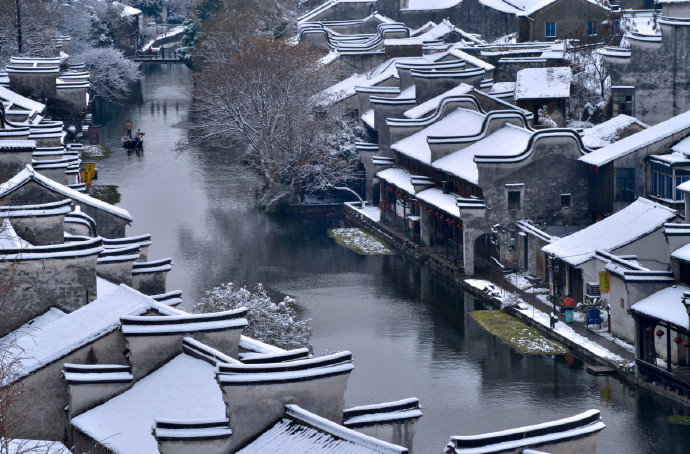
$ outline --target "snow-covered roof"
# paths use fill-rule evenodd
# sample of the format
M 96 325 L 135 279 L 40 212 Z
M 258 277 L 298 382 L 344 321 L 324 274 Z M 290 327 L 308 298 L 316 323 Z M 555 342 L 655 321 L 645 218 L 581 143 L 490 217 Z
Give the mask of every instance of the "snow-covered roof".
M 377 173 L 378 178 L 387 182 L 410 194 L 414 195 L 415 192 L 414 187 L 411 182 L 412 175 L 406 170 L 398 167 L 383 170 Z
M 152 433 L 151 427 L 157 419 L 185 421 L 200 420 L 218 420 L 226 417 L 226 410 L 221 391 L 215 377 L 215 364 L 182 353 L 161 367 L 135 383 L 130 389 L 100 405 L 72 419 L 71 424 L 79 430 L 114 453 L 119 454 L 159 454 L 158 445 Z
M 528 68 L 518 71 L 515 92 L 515 100 L 528 99 L 539 99 L 568 98 L 570 94 L 572 79 L 572 70 L 568 67 L 551 67 L 547 68 Z
M 483 120 L 485 116 L 478 112 L 462 108 L 458 108 L 440 120 L 424 129 L 395 143 L 390 147 L 394 150 L 423 163 L 427 164 L 431 164 L 431 152 L 427 140 L 429 136 L 469 136 L 478 133 L 481 128 Z
M 97 277 L 97 299 L 70 313 L 62 316 L 53 312 L 50 321 L 28 335 L 17 335 L 18 330 L 8 335 L 16 337 L 12 348 L 18 353 L 8 357 L 19 357 L 18 377 L 23 377 L 114 330 L 119 326 L 121 315 L 139 315 L 153 309 L 168 315 L 181 313 L 125 285 L 117 285 Z
M 31 150 L 36 149 L 36 142 L 33 140 L 0 140 L 0 150 Z
M 470 85 L 463 83 L 453 88 L 410 109 L 404 113 L 404 117 L 414 119 L 423 117 L 436 110 L 442 101 L 444 99 L 451 96 L 463 95 L 470 92 L 475 88 Z
M 458 195 L 451 193 L 444 193 L 441 189 L 435 188 L 431 188 L 418 192 L 415 197 L 449 214 L 458 218 L 460 217 L 460 210 L 457 204 Z
M 688 111 L 651 127 L 587 154 L 578 159 L 587 164 L 598 166 L 602 166 L 624 156 L 685 130 L 690 134 L 690 111 Z
M 330 103 L 336 103 L 355 95 L 356 94 L 355 87 L 362 86 L 374 86 L 392 77 L 397 77 L 397 70 L 395 66 L 396 59 L 394 58 L 385 62 L 366 73 L 362 74 L 355 74 L 335 84 L 323 91 L 323 95 L 327 96 Z
M 49 178 L 35 171 L 30 164 L 24 169 L 12 178 L 4 183 L 0 185 L 0 198 L 22 186 L 32 179 L 42 185 L 71 199 L 76 203 L 88 205 L 104 211 L 129 221 L 134 220 L 127 210 L 110 204 L 85 194 L 79 192 L 66 186 L 56 182 Z
M 40 114 L 45 110 L 45 105 L 20 95 L 4 87 L 0 86 L 0 100 L 5 101 L 11 104 L 11 106 L 17 106 L 23 109 Z
M 677 186 L 677 189 L 684 192 L 690 192 L 690 180 L 687 181 Z
M 432 10 L 439 10 L 451 8 L 461 3 L 463 0 L 409 0 L 408 8 L 401 8 L 401 11 L 408 10 L 421 10 L 425 11 Z
M 579 265 L 593 258 L 596 250 L 612 251 L 628 244 L 658 229 L 663 228 L 663 225 L 676 217 L 676 211 L 652 201 L 639 197 L 635 202 L 618 212 L 592 225 L 573 234 L 560 239 L 544 247 L 542 251 L 558 258 L 574 266 Z
M 528 16 L 559 0 L 480 0 L 481 4 L 505 13 L 514 14 L 518 16 Z M 598 0 L 586 0 L 590 3 L 598 6 L 602 8 L 609 9 L 608 4 Z
M 248 445 L 236 453 L 239 454 L 293 454 L 297 453 L 324 454 L 344 453 L 351 454 L 399 454 L 406 453 L 407 449 L 400 446 L 394 445 L 347 428 L 303 409 L 296 405 L 286 405 L 285 416 Z
M 672 251 L 671 257 L 686 262 L 690 262 L 690 244 L 688 244 L 682 247 L 681 247 L 673 252 Z
M 129 17 L 138 15 L 143 14 L 141 10 L 117 1 L 112 1 L 113 5 L 122 6 L 123 8 L 122 13 L 122 17 Z
M 635 118 L 627 115 L 621 114 L 607 121 L 590 128 L 584 129 L 581 135 L 583 142 L 588 149 L 598 149 L 617 141 L 624 132 L 630 127 L 634 125 L 638 125 L 642 128 L 648 128 L 648 126 Z
M 675 144 L 671 149 L 672 151 L 681 153 L 685 155 L 690 156 L 690 137 L 688 137 Z
M 688 330 L 690 326 L 689 318 L 683 300 L 684 293 L 690 292 L 690 287 L 681 284 L 668 287 L 657 292 L 641 300 L 631 306 L 631 310 L 653 317 L 659 320 L 666 321 Z
M 525 150 L 532 133 L 525 129 L 507 123 L 505 126 L 482 139 L 465 148 L 454 152 L 433 162 L 432 167 L 443 171 L 476 185 L 478 184 L 478 168 L 474 160 L 475 155 L 490 156 L 510 156 L 519 154 Z
M 477 67 L 490 71 L 494 70 L 495 66 L 483 60 L 465 52 L 458 47 L 463 45 L 459 44 L 454 46 L 450 51 L 449 49 L 449 54 L 453 55 Z
M 485 44 L 480 35 L 466 32 L 452 24 L 447 18 L 437 24 L 431 21 L 419 28 L 411 32 L 409 36 L 417 37 L 425 41 L 431 41 L 442 38 L 452 32 L 456 32 L 462 36 L 470 42 L 477 44 Z
M 681 164 L 679 163 L 685 164 L 690 163 L 690 157 L 684 153 L 678 152 L 671 152 L 673 153 L 666 154 L 654 155 L 650 155 L 649 158 L 655 161 L 658 161 L 666 163 L 670 165 L 677 164 Z

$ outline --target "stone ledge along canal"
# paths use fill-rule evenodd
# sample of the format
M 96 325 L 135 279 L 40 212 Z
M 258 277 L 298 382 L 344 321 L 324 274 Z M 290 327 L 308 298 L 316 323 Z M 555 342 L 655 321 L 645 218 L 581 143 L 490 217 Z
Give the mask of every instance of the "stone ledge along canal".
M 571 416 L 591 408 L 600 409 L 607 428 L 599 435 L 598 453 L 690 453 L 690 427 L 668 423 L 669 415 L 689 412 L 653 394 L 631 389 L 613 377 L 587 375 L 584 363 L 568 355 L 521 355 L 479 327 L 468 313 L 483 305 L 425 267 L 398 255 L 362 256 L 335 243 L 326 230 L 344 225 L 343 220 L 267 216 L 253 205 L 258 179 L 232 152 L 183 145 L 188 132 L 179 124 L 186 120 L 190 98 L 191 72 L 181 64 L 144 65 L 140 100 L 127 107 L 94 106 L 95 122 L 101 125 L 101 142 L 114 149 L 109 158 L 97 161 L 99 172 L 98 185 L 118 185 L 121 203 L 135 218 L 127 234 L 152 233 L 153 242 L 148 255 L 153 259 L 172 257 L 175 264 L 167 279 L 168 290 L 182 290 L 185 301 L 193 301 L 205 290 L 229 281 L 249 287 L 260 281 L 275 296 L 286 294 L 296 297 L 303 317 L 311 318 L 315 353 L 351 350 L 356 366 L 349 381 L 345 397 L 346 407 L 416 397 L 421 400 L 424 415 L 417 425 L 415 448 L 416 453 L 441 453 L 450 436 L 489 432 Z M 146 134 L 143 154 L 126 153 L 120 142 L 127 119 Z

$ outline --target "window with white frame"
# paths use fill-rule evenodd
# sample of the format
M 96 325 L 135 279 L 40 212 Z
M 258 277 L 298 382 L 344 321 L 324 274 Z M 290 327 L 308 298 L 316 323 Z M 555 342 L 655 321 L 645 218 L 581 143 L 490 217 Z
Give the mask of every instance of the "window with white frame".
M 545 25 L 545 37 L 550 38 L 555 38 L 556 36 L 556 22 L 546 22 Z

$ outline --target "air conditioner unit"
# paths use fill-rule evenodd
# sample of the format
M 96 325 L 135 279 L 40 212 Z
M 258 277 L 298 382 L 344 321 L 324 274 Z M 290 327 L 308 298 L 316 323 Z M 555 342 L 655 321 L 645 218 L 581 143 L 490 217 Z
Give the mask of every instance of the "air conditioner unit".
M 599 297 L 600 295 L 599 283 L 597 282 L 587 282 L 586 285 L 586 295 L 589 296 L 595 297 Z

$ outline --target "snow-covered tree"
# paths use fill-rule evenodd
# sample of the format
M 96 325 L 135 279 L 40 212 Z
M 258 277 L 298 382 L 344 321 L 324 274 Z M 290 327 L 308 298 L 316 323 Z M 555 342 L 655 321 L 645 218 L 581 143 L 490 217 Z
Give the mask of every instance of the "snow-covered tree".
M 49 6 L 40 0 L 1 0 L 0 5 L 0 62 L 5 61 L 11 56 L 21 54 L 35 56 L 48 56 L 52 55 L 51 37 L 58 34 L 50 21 Z
M 122 102 L 128 95 L 132 86 L 140 77 L 139 65 L 124 57 L 122 52 L 111 47 L 96 47 L 87 49 L 75 56 L 75 60 L 83 62 L 91 73 L 91 88 L 93 96 L 102 98 L 110 102 Z
M 310 342 L 311 332 L 309 324 L 310 320 L 298 320 L 295 300 L 286 296 L 281 302 L 275 302 L 269 297 L 261 284 L 257 285 L 253 292 L 244 287 L 238 288 L 232 283 L 227 283 L 205 292 L 204 294 L 194 306 L 194 312 L 201 313 L 224 311 L 245 307 L 249 309 L 247 319 L 249 323 L 248 327 L 244 330 L 244 334 L 260 341 L 286 349 L 307 347 L 311 350 Z
M 282 40 L 264 39 L 235 39 L 230 37 L 224 42 L 220 36 L 195 80 L 193 116 L 203 120 L 192 124 L 195 139 L 234 150 L 243 149 L 245 161 L 262 176 L 264 193 L 272 197 L 290 193 L 298 195 L 302 201 L 307 194 L 326 189 L 333 185 L 342 185 L 357 177 L 357 165 L 348 154 L 330 144 L 337 127 L 323 106 L 320 94 L 328 83 L 328 75 L 318 61 L 318 55 L 303 46 L 293 46 Z
M 145 15 L 150 16 L 156 16 L 160 14 L 164 7 L 165 1 L 163 0 L 130 0 L 130 4 L 134 7 L 140 9 Z

